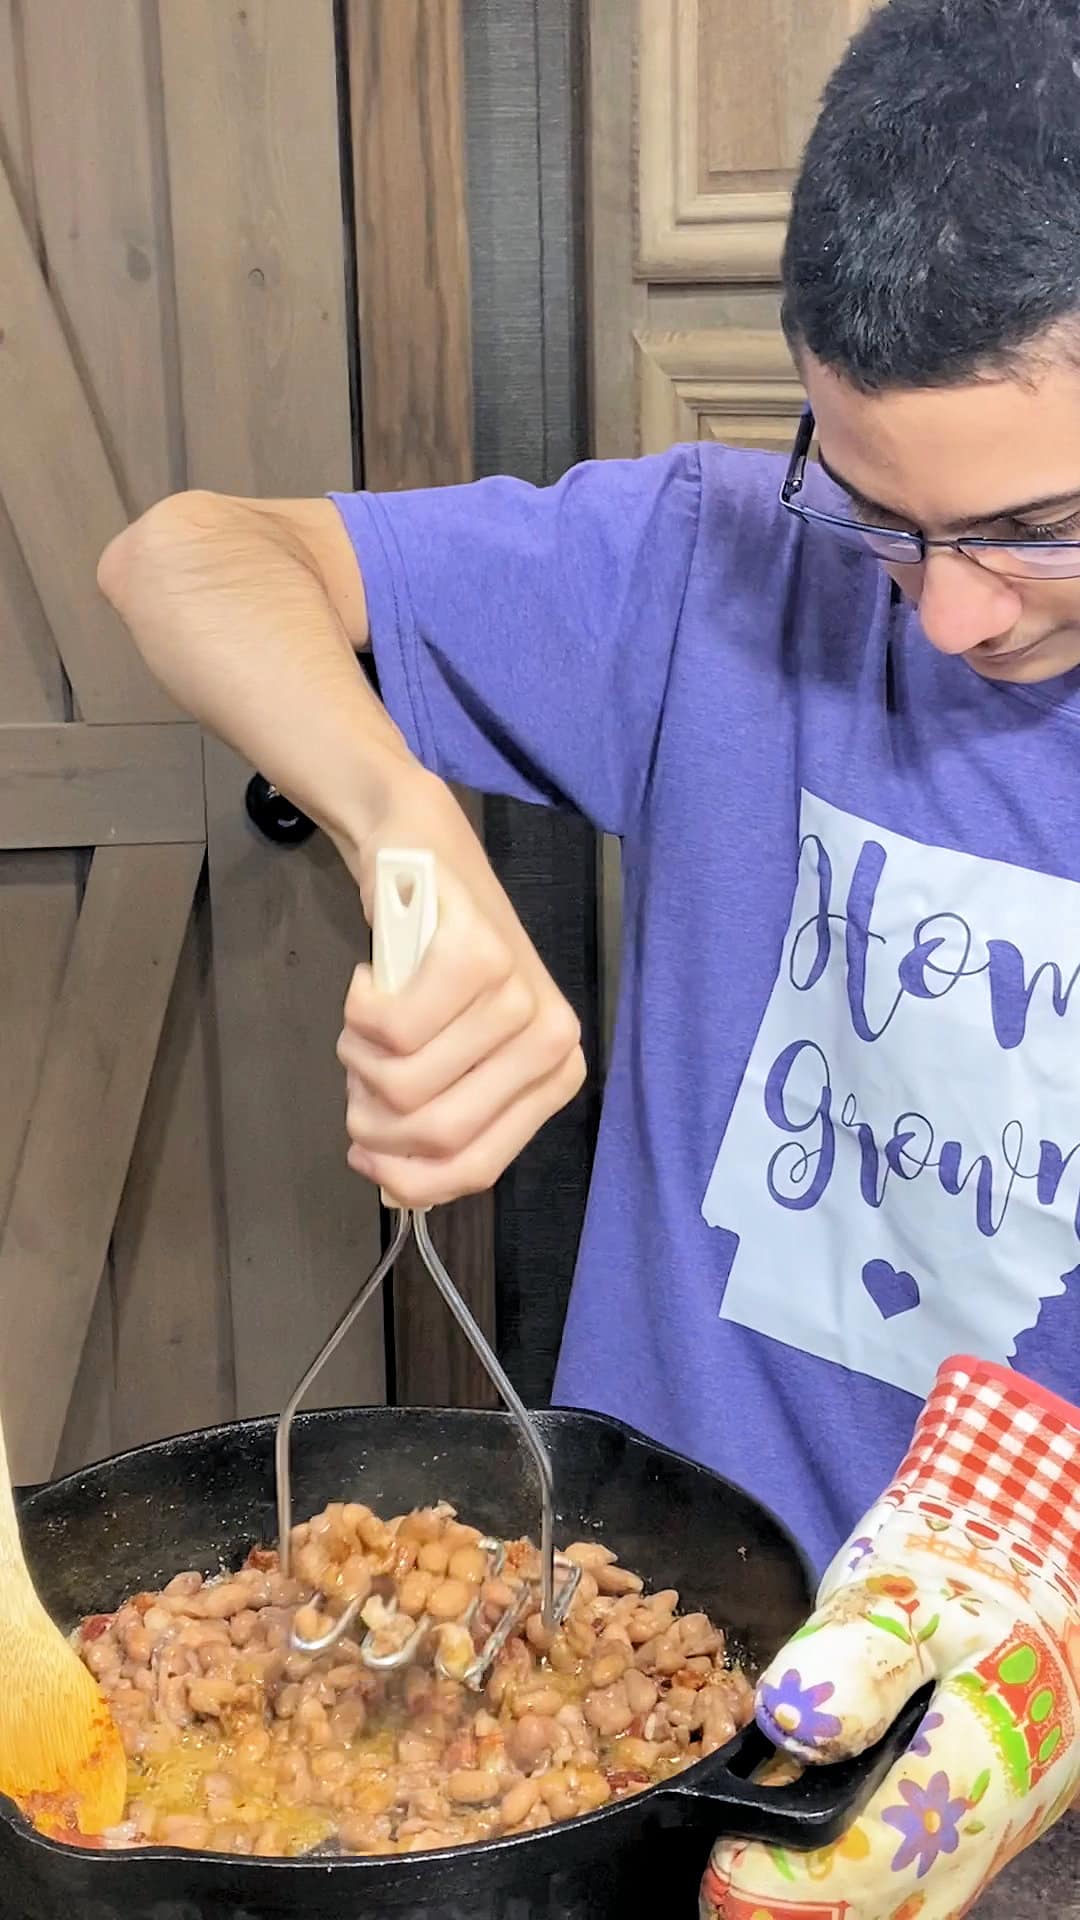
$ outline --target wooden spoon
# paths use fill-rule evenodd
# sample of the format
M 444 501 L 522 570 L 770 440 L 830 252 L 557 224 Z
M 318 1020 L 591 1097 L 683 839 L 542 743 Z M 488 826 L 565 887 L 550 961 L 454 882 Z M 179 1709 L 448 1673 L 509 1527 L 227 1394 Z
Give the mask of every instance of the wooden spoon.
M 0 1793 L 9 1796 L 42 1833 L 78 1844 L 120 1823 L 125 1805 L 127 1766 L 122 1742 L 98 1683 L 46 1612 L 35 1591 L 25 1561 L 16 1516 L 3 1432 L 0 1424 Z

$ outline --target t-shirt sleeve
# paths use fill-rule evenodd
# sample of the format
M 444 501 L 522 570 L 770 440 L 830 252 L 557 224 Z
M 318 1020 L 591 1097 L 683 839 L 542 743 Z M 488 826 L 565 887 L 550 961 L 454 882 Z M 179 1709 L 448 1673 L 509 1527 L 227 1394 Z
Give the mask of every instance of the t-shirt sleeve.
M 646 787 L 698 529 L 702 475 L 696 446 L 636 460 L 583 463 L 547 489 L 504 477 L 423 492 L 332 494 L 351 539 L 364 580 L 373 650 L 383 699 L 419 760 L 443 778 L 482 791 L 574 807 L 607 832 L 629 832 Z

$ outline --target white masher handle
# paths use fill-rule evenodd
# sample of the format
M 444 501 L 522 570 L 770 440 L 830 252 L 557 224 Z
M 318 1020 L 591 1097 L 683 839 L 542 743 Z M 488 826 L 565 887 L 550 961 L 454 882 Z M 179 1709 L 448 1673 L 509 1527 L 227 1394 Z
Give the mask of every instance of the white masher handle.
M 372 924 L 372 964 L 374 985 L 380 993 L 395 994 L 403 989 L 416 972 L 439 924 L 435 859 L 431 851 L 380 849 L 376 855 Z M 399 1210 L 402 1204 L 383 1190 L 382 1203 L 392 1210 Z

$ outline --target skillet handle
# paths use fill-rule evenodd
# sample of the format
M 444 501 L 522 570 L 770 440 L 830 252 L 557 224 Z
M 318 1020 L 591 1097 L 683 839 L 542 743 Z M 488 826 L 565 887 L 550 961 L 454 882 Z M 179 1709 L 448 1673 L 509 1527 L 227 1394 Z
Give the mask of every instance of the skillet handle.
M 932 1688 L 923 1688 L 908 1704 L 876 1746 L 856 1758 L 828 1766 L 807 1767 L 798 1780 L 783 1786 L 765 1786 L 749 1778 L 775 1750 L 756 1726 L 748 1727 L 736 1742 L 695 1767 L 685 1776 L 676 1776 L 661 1792 L 667 1821 L 683 1825 L 709 1822 L 715 1836 L 745 1839 L 800 1850 L 816 1850 L 840 1839 L 909 1745 L 925 1712 Z

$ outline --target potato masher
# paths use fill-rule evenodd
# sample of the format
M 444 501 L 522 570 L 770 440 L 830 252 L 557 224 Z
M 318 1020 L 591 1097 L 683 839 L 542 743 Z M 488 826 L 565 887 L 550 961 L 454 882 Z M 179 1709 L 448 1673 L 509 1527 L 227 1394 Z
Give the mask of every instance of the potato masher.
M 278 1419 L 275 1444 L 279 1557 L 282 1573 L 289 1574 L 292 1521 L 290 1439 L 293 1418 L 304 1396 L 398 1259 L 411 1234 L 430 1277 L 513 1418 L 536 1467 L 540 1500 L 540 1613 L 545 1628 L 555 1630 L 565 1618 L 580 1579 L 580 1568 L 555 1554 L 553 1474 L 549 1454 L 534 1423 L 445 1268 L 430 1238 L 425 1208 L 404 1208 L 384 1192 L 383 1201 L 395 1217 L 389 1246 L 298 1383 Z M 377 852 L 372 923 L 372 959 L 375 984 L 383 992 L 399 992 L 416 970 L 435 932 L 438 912 L 434 855 L 428 852 L 382 850 Z M 535 1583 L 523 1578 L 517 1598 L 500 1616 L 463 1668 L 459 1654 L 451 1663 L 442 1634 L 435 1664 L 445 1673 L 479 1690 L 512 1631 L 535 1605 Z M 404 1667 L 436 1624 L 424 1614 L 401 1642 L 380 1653 L 378 1643 L 396 1617 L 394 1602 L 382 1603 L 361 1644 L 361 1659 L 379 1672 Z M 354 1598 L 324 1635 L 310 1641 L 291 1631 L 293 1649 L 313 1656 L 327 1651 L 341 1640 L 366 1602 Z M 479 1542 L 489 1559 L 492 1578 L 501 1572 L 506 1548 L 501 1541 L 489 1538 Z M 470 1629 L 478 1600 L 458 1626 Z

